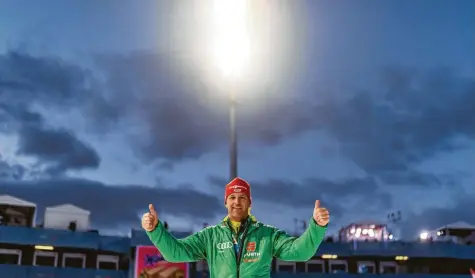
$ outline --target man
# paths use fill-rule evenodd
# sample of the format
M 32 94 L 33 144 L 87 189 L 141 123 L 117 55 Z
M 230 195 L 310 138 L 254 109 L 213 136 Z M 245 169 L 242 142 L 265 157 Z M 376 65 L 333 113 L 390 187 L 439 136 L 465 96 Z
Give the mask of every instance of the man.
M 250 185 L 244 180 L 240 178 L 236 178 L 226 185 L 225 194 L 225 205 L 228 211 L 228 215 L 220 224 L 208 227 L 183 239 L 175 239 L 161 224 L 153 205 L 149 205 L 150 213 L 145 213 L 142 219 L 142 226 L 146 231 L 153 244 L 157 247 L 166 261 L 171 262 L 191 262 L 206 259 L 208 263 L 211 277 L 216 278 L 239 278 L 270 277 L 270 271 L 273 257 L 286 261 L 306 261 L 313 257 L 322 241 L 329 221 L 329 213 L 327 209 L 320 207 L 320 201 L 316 200 L 313 216 L 307 229 L 299 238 L 291 237 L 283 231 L 271 226 L 260 223 L 249 213 L 252 201 Z

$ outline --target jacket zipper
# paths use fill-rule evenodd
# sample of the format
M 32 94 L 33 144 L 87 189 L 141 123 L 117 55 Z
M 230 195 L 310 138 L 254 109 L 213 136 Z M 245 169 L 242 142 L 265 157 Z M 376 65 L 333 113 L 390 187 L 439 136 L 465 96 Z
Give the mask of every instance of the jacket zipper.
M 239 251 L 236 255 L 236 278 L 239 278 L 239 266 L 241 263 L 242 250 L 244 243 L 244 242 L 246 239 L 247 232 L 249 228 L 250 225 L 248 221 L 246 221 L 246 223 L 244 227 L 244 231 L 242 232 L 242 236 L 240 241 L 237 241 L 239 245 Z M 228 227 L 231 231 L 232 236 L 233 234 L 237 237 L 239 236 L 234 234 L 232 227 L 231 227 L 228 222 Z
M 239 251 L 237 255 L 236 256 L 237 274 L 237 278 L 241 277 L 240 276 L 240 268 L 241 258 L 243 253 L 242 251 L 244 247 L 245 238 L 246 238 L 249 226 L 250 226 L 248 221 L 247 221 L 243 231 L 241 239 L 239 243 Z

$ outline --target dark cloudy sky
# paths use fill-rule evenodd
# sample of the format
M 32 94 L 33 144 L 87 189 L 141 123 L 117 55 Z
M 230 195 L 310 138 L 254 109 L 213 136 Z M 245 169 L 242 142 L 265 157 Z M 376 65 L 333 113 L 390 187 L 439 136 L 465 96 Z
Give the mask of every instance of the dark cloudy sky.
M 402 210 L 404 234 L 413 236 L 418 230 L 458 221 L 475 222 L 475 51 L 475 2 L 470 0 L 387 0 L 255 1 L 250 15 L 252 60 L 242 79 L 232 85 L 217 71 L 209 59 L 211 1 L 108 0 L 48 1 L 5 0 L 0 2 L 0 194 L 10 194 L 44 206 L 71 203 L 92 211 L 93 224 L 101 229 L 120 230 L 138 226 L 138 216 L 153 202 L 173 227 L 197 227 L 204 221 L 214 223 L 224 216 L 223 191 L 228 175 L 228 140 L 227 95 L 232 89 L 238 94 L 239 174 L 251 182 L 254 200 L 253 213 L 264 222 L 292 231 L 294 218 L 310 219 L 315 198 L 330 208 L 333 215 L 332 232 L 348 222 L 369 219 L 384 221 L 388 212 Z

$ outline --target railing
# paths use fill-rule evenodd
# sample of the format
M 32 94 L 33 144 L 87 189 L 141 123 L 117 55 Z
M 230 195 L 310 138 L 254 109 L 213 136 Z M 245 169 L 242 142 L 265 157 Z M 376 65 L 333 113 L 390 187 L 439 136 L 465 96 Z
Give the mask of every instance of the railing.
M 341 256 L 369 255 L 382 256 L 393 256 L 402 255 L 412 257 L 440 257 L 442 258 L 447 257 L 465 259 L 471 259 L 475 257 L 475 245 L 470 246 L 445 242 L 367 242 L 345 243 L 336 242 L 334 243 L 322 243 L 317 253 L 317 256 L 324 254 L 335 254 Z

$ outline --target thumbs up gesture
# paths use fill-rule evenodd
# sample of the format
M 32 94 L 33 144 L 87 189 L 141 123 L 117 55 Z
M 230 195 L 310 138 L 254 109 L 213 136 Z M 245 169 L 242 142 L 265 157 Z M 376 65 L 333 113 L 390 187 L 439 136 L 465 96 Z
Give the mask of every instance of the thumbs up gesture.
M 158 220 L 159 221 L 157 213 L 153 205 L 151 203 L 149 206 L 149 212 L 145 213 L 142 218 L 142 228 L 148 232 L 150 232 L 154 230 L 158 224 Z
M 315 209 L 314 207 L 313 217 L 316 222 L 319 226 L 325 226 L 329 223 L 330 217 L 329 211 L 325 208 L 320 207 L 320 202 L 318 199 L 315 203 Z

